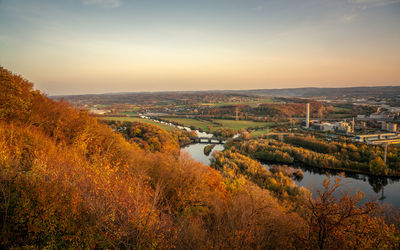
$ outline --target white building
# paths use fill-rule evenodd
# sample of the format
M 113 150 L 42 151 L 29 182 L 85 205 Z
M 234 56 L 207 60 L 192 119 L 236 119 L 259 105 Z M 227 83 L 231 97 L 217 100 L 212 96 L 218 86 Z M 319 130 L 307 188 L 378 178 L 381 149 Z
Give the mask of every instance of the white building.
M 394 139 L 398 138 L 398 136 L 394 133 L 385 133 L 381 134 L 377 134 L 359 135 L 355 136 L 354 140 L 360 142 L 369 142 L 381 140 Z

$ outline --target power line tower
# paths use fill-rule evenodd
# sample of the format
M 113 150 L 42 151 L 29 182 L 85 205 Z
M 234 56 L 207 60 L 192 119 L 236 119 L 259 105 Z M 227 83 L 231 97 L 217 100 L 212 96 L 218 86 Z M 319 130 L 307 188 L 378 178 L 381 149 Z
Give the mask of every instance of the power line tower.
M 293 119 L 291 117 L 290 120 L 291 131 L 293 131 L 294 123 L 295 123 Z
M 239 119 L 239 109 L 237 106 L 235 110 L 236 118 L 235 118 L 237 122 Z
M 384 163 L 386 166 L 387 162 L 387 154 L 388 144 L 387 141 L 384 145 Z

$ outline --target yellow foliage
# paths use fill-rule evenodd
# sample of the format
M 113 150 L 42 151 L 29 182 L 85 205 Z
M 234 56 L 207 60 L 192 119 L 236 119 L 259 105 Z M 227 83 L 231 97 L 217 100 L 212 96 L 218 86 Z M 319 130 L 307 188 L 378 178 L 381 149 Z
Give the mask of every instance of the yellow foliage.
M 137 138 L 130 142 L 90 116 L 84 111 L 77 111 L 64 102 L 56 102 L 32 89 L 32 84 L 0 67 L 0 210 L 1 248 L 63 248 L 150 249 L 193 248 L 197 249 L 226 248 L 273 249 L 294 248 L 300 244 L 299 238 L 307 231 L 307 221 L 276 197 L 287 199 L 297 195 L 291 180 L 282 175 L 273 175 L 257 162 L 248 157 L 229 151 L 217 154 L 214 165 L 223 175 L 208 166 L 195 162 L 185 155 L 179 155 L 179 148 L 175 139 L 162 131 L 136 123 L 130 132 Z M 357 221 L 358 230 L 365 224 L 370 238 L 361 246 L 381 248 L 371 235 L 381 236 L 380 231 L 384 232 L 388 246 L 394 246 L 399 240 L 393 236 L 394 229 L 370 217 Z M 391 234 L 394 239 L 387 239 Z

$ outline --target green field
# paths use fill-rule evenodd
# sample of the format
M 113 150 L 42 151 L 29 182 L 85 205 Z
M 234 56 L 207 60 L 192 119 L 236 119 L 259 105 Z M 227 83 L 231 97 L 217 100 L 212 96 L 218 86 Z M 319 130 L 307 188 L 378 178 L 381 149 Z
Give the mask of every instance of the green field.
M 141 122 L 151 124 L 159 127 L 165 130 L 170 131 L 174 129 L 174 127 L 156 122 L 147 119 L 143 119 L 139 117 L 102 117 L 102 119 L 107 120 L 122 121 L 137 122 Z
M 226 127 L 231 128 L 235 130 L 237 130 L 250 127 L 254 128 L 258 127 L 259 128 L 268 126 L 272 124 L 273 123 L 261 122 L 250 121 L 238 120 L 240 121 L 232 120 L 227 120 L 217 119 L 212 121 L 222 124 L 223 127 Z
M 329 114 L 329 118 L 335 119 L 348 118 L 353 117 L 352 114 L 335 113 L 334 113 L 333 114 Z
M 214 122 L 203 120 L 199 120 L 191 118 L 164 117 L 166 118 L 164 119 L 174 122 L 181 124 L 182 124 L 187 127 L 191 127 L 192 126 L 194 127 L 203 129 L 204 131 L 208 131 L 208 127 L 211 126 L 213 131 L 221 127 L 225 127 L 237 130 L 249 128 L 262 128 L 271 125 L 275 123 L 267 122 L 244 121 L 242 120 L 238 121 L 234 120 L 230 120 L 218 119 L 212 121 Z M 222 125 L 217 125 L 220 124 Z
M 212 132 L 219 128 L 224 127 L 230 128 L 236 130 L 251 128 L 260 128 L 260 130 L 255 131 L 251 133 L 251 137 L 256 137 L 271 131 L 270 129 L 265 127 L 270 126 L 276 124 L 272 122 L 265 122 L 247 121 L 241 120 L 237 121 L 235 120 L 231 120 L 217 119 L 212 122 L 204 120 L 199 120 L 191 118 L 167 117 L 163 118 L 172 122 L 182 124 L 187 127 L 191 127 L 192 126 L 198 129 L 200 128 L 205 131 L 208 131 L 208 127 L 212 125 Z M 146 123 L 158 126 L 165 130 L 170 131 L 174 129 L 173 127 L 138 117 L 103 117 L 102 119 L 106 120 L 125 121 L 136 122 L 134 121 Z M 217 124 L 223 125 L 221 126 Z
M 211 103 L 199 103 L 202 105 L 209 106 L 213 106 L 217 107 L 226 106 L 245 105 L 248 105 L 252 107 L 255 107 L 263 103 L 273 103 L 274 101 L 273 99 L 267 98 L 265 99 L 255 100 L 243 102 L 229 102 Z
M 166 117 L 163 119 L 173 122 L 177 123 L 182 124 L 187 127 L 191 127 L 192 126 L 198 128 L 200 128 L 206 131 L 208 131 L 208 126 L 213 126 L 213 127 L 217 126 L 217 125 L 211 122 L 203 120 L 199 120 L 191 118 L 186 118 L 170 117 Z
M 264 135 L 272 131 L 272 130 L 268 128 L 264 128 L 264 129 L 257 130 L 250 133 L 251 138 L 255 138 L 259 137 L 264 134 Z
M 351 108 L 343 107 L 335 106 L 334 109 L 334 111 L 340 113 L 344 113 L 351 112 L 352 110 Z
M 118 115 L 123 115 L 132 116 L 136 116 L 137 114 L 137 112 L 135 111 L 125 111 L 123 112 L 119 112 Z

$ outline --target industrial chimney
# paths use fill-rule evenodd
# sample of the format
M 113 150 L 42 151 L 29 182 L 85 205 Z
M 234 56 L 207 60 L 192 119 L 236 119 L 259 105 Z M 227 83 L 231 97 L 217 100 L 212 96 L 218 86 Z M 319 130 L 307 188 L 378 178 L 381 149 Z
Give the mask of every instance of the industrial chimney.
M 310 116 L 309 117 L 310 109 L 310 105 L 308 102 L 306 105 L 306 123 L 305 128 L 307 129 L 309 128 L 309 124 L 310 120 L 309 122 Z

